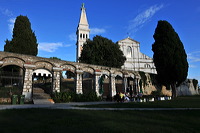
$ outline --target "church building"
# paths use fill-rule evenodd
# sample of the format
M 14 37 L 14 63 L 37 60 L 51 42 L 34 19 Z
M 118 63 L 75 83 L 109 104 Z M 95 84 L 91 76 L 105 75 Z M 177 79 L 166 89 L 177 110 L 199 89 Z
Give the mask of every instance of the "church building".
M 122 40 L 120 40 L 117 42 L 120 47 L 121 50 L 126 58 L 126 60 L 124 64 L 121 68 L 123 69 L 137 71 L 142 71 L 144 72 L 156 74 L 156 70 L 155 66 L 153 62 L 153 59 L 144 54 L 140 52 L 140 43 L 129 37 Z M 77 54 L 76 59 L 77 63 L 81 54 L 82 48 L 87 39 L 89 39 L 90 32 L 89 25 L 87 19 L 86 10 L 84 6 L 84 4 L 82 4 L 81 11 L 80 20 L 78 25 L 76 34 L 77 36 L 77 44 L 76 42 L 77 47 L 76 54 Z
M 155 66 L 153 62 L 153 59 L 144 54 L 140 52 L 140 43 L 134 40 L 129 37 L 127 38 L 126 38 L 117 42 L 120 47 L 121 50 L 126 58 L 126 60 L 123 66 L 122 65 L 122 69 L 138 71 L 140 71 L 148 73 L 152 73 L 156 74 L 156 70 Z

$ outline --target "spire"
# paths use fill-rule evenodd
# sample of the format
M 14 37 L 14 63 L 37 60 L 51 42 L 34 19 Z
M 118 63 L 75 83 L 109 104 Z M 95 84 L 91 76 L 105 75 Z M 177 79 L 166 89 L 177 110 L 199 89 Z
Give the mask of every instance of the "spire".
M 89 26 L 87 19 L 85 8 L 84 3 L 83 3 L 81 8 L 81 12 L 80 19 L 77 29 L 76 36 L 77 34 L 77 41 L 76 46 L 77 44 L 77 59 L 76 59 L 78 63 L 79 56 L 80 57 L 81 56 L 81 52 L 83 48 L 84 43 L 89 39 L 89 35 L 90 31 Z
M 86 10 L 83 2 L 81 9 L 81 15 L 79 23 L 79 25 L 87 25 L 88 27 L 87 15 L 86 17 L 86 13 L 85 9 Z
M 85 4 L 83 3 L 82 3 L 82 7 L 83 9 Z

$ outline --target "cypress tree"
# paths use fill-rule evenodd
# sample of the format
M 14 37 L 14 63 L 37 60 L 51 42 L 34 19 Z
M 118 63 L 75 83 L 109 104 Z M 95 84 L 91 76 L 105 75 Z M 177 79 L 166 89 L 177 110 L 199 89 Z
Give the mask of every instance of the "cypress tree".
M 23 16 L 21 15 L 17 17 L 14 25 L 12 39 L 11 41 L 7 40 L 5 42 L 7 43 L 4 46 L 4 51 L 8 52 L 12 52 L 22 54 L 32 55 L 36 56 L 38 53 L 38 47 L 37 40 L 35 34 L 32 30 L 31 28 L 31 24 L 27 16 Z
M 188 67 L 187 56 L 183 45 L 178 35 L 175 31 L 171 25 L 171 24 L 166 21 L 158 21 L 158 23 L 153 36 L 155 41 L 153 45 L 152 46 L 152 51 L 154 52 L 153 59 L 156 67 L 157 73 L 157 78 L 159 82 L 163 85 L 170 85 L 172 89 L 172 93 L 173 97 L 176 97 L 176 85 L 178 85 L 184 81 L 186 80 L 188 72 Z

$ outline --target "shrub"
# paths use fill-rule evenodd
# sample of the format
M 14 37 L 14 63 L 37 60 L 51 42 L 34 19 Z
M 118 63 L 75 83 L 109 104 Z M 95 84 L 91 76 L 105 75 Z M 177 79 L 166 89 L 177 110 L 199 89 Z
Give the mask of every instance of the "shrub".
M 52 97 L 55 102 L 60 103 L 65 102 L 69 102 L 73 101 L 72 98 L 74 94 L 71 92 L 56 92 L 52 94 Z
M 160 89 L 159 89 L 155 91 L 153 91 L 152 90 L 151 95 L 156 96 L 161 96 L 162 94 Z
M 56 92 L 52 94 L 52 96 L 53 100 L 57 103 L 70 102 L 84 102 L 95 101 L 99 101 L 102 99 L 96 95 L 96 92 L 90 92 L 86 94 L 77 94 L 73 92 L 69 92 L 71 91 L 67 92 Z

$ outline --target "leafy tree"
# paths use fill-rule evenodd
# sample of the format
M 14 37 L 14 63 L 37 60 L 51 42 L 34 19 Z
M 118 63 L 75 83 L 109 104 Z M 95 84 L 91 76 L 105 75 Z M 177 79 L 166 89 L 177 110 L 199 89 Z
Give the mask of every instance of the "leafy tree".
M 96 36 L 92 39 L 94 40 L 87 40 L 86 44 L 84 44 L 83 49 L 81 55 L 81 56 L 79 59 L 80 62 L 85 63 L 99 65 L 113 67 L 120 68 L 124 63 L 126 59 L 118 44 L 114 43 L 110 40 L 101 36 Z
M 157 81 L 163 85 L 170 85 L 172 89 L 172 93 L 173 97 L 176 97 L 176 85 L 178 85 L 184 81 L 186 80 L 188 72 L 188 65 L 186 51 L 185 53 L 184 47 L 178 35 L 175 31 L 171 25 L 171 24 L 166 21 L 158 21 L 158 23 L 153 36 L 155 41 L 153 45 L 152 46 L 152 51 L 154 52 L 153 59 L 156 67 L 157 73 Z
M 75 74 L 74 73 L 70 71 L 66 71 L 66 74 L 68 79 L 76 77 L 75 76 Z
M 60 58 L 56 57 L 50 57 L 50 59 L 62 60 Z
M 27 16 L 23 16 L 21 15 L 16 18 L 16 19 L 13 30 L 12 40 L 10 42 L 8 39 L 4 42 L 6 43 L 4 46 L 4 51 L 8 52 L 12 52 L 22 54 L 32 55 L 36 56 L 38 53 L 38 48 L 37 40 L 35 34 L 31 29 L 31 24 Z
M 9 40 L 7 38 L 5 42 L 6 44 L 4 47 L 4 51 L 12 52 L 12 46 Z

